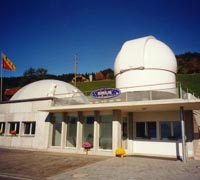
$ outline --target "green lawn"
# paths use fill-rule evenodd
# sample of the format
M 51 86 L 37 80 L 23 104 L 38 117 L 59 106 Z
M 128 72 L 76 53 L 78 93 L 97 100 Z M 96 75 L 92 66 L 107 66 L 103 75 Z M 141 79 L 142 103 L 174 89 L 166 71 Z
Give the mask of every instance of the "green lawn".
M 200 96 L 200 74 L 178 74 L 177 77 L 177 82 L 181 82 L 182 88 L 186 91 L 193 93 L 197 96 Z
M 87 82 L 77 83 L 77 88 L 78 88 L 87 95 L 89 95 L 90 92 L 97 89 L 104 88 L 114 88 L 115 86 L 115 80 L 101 80 L 99 81 Z
M 196 96 L 200 96 L 200 74 L 178 74 L 177 77 L 177 82 L 181 83 L 182 88 L 186 91 L 188 91 L 195 94 Z M 89 95 L 89 92 L 96 89 L 104 88 L 108 87 L 113 88 L 115 87 L 115 80 L 100 80 L 102 81 L 85 82 L 81 83 L 77 83 L 77 87 L 83 92 L 88 95 Z

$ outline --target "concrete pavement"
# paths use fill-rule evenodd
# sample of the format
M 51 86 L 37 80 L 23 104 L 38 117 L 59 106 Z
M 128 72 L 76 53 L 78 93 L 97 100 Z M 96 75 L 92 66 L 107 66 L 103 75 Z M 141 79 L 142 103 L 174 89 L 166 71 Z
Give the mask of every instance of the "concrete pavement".
M 92 164 L 70 171 L 54 176 L 47 178 L 49 180 L 70 180 L 74 179 L 83 180 L 147 180 L 145 179 L 152 180 L 200 180 L 200 161 L 196 160 L 190 160 L 185 164 L 180 161 L 164 160 L 147 158 L 131 157 L 127 157 L 123 158 L 112 158 Z

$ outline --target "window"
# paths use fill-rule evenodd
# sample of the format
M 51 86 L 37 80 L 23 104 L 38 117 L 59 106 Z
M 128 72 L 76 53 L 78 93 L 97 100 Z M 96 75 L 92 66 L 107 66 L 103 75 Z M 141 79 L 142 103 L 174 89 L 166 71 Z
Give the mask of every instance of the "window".
M 160 123 L 161 131 L 161 138 L 164 139 L 169 138 L 171 135 L 171 122 L 162 122 Z
M 144 138 L 145 136 L 145 122 L 136 122 L 136 137 L 139 137 Z
M 160 128 L 161 135 L 161 139 L 170 139 L 172 140 L 181 139 L 181 123 L 177 121 L 173 121 L 175 122 L 160 122 L 160 126 L 161 130 Z
M 29 135 L 34 135 L 35 134 L 36 122 L 23 122 L 24 126 L 24 134 Z
M 92 146 L 93 148 L 93 144 L 94 128 L 94 116 L 86 116 L 84 117 L 83 130 L 83 142 L 89 142 Z
M 76 147 L 76 143 L 77 131 L 77 123 L 78 117 L 74 116 L 68 116 L 67 119 L 67 133 L 66 146 L 69 147 Z
M 0 128 L 1 134 L 4 134 L 5 132 L 5 122 L 0 122 Z
M 136 122 L 136 137 L 141 138 L 156 138 L 157 136 L 156 126 L 156 122 Z
M 102 149 L 112 149 L 112 115 L 101 115 L 100 118 L 99 127 L 100 132 L 98 133 L 100 133 L 99 142 L 99 147 Z
M 173 125 L 173 135 L 175 139 L 182 139 L 181 130 L 181 122 L 176 121 L 172 123 Z
M 156 138 L 157 137 L 156 130 L 156 122 L 147 122 L 147 134 L 148 138 Z
M 9 132 L 14 131 L 16 131 L 16 134 L 19 134 L 20 122 L 9 122 L 10 127 L 9 128 Z
M 62 124 L 62 115 L 64 114 L 60 113 L 55 113 L 53 117 L 53 121 L 52 122 L 53 126 L 52 133 L 52 146 L 60 146 L 61 144 L 61 134 L 62 128 L 61 130 Z
M 127 149 L 128 137 L 128 121 L 127 117 L 123 117 L 122 128 L 122 147 L 126 149 Z

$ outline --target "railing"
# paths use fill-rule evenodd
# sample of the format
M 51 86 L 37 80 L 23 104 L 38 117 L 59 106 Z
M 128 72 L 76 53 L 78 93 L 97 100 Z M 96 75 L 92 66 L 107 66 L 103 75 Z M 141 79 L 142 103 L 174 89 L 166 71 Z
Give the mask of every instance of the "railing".
M 182 90 L 180 83 L 177 87 L 173 88 L 167 88 L 159 89 L 138 91 L 134 91 L 134 88 L 138 89 L 138 85 L 137 87 L 126 88 L 120 89 L 122 93 L 120 95 L 113 98 L 103 98 L 97 99 L 90 96 L 90 92 L 85 92 L 84 94 L 80 92 L 69 93 L 63 94 L 56 94 L 55 97 L 54 101 L 53 106 L 68 105 L 82 104 L 97 103 L 105 103 L 122 102 L 141 101 L 145 101 L 171 99 L 191 99 L 196 98 L 191 94 L 189 94 Z M 158 84 L 161 85 L 167 85 L 165 84 Z M 150 88 L 148 89 L 152 89 L 154 88 Z

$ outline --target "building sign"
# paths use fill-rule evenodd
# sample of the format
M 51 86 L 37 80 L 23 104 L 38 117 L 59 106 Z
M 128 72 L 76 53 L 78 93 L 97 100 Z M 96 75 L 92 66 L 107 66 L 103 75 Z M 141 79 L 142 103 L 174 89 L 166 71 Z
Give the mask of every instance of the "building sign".
M 103 89 L 98 89 L 91 92 L 90 96 L 97 99 L 101 99 L 112 98 L 117 96 L 121 94 L 120 90 L 119 89 L 111 88 L 101 88 Z

